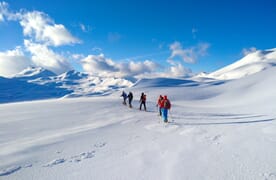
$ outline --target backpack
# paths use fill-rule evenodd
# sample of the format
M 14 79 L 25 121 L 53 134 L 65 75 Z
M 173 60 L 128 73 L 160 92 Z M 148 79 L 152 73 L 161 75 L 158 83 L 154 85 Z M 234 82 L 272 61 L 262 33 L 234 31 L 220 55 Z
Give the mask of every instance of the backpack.
M 145 102 L 146 101 L 146 97 L 145 93 L 142 97 L 142 101 Z
M 171 105 L 169 100 L 168 99 L 164 101 L 164 108 L 169 109 L 171 108 Z
M 133 98 L 133 94 L 131 92 L 128 94 L 128 98 L 132 100 Z

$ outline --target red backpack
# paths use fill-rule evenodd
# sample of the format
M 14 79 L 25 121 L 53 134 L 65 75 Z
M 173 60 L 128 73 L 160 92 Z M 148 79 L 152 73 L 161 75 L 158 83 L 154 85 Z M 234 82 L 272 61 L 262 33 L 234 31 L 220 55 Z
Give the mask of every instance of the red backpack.
M 141 96 L 141 100 L 142 102 L 146 102 L 146 95 L 145 94 Z
M 164 108 L 169 109 L 171 108 L 171 104 L 169 100 L 167 99 L 165 100 L 164 101 Z

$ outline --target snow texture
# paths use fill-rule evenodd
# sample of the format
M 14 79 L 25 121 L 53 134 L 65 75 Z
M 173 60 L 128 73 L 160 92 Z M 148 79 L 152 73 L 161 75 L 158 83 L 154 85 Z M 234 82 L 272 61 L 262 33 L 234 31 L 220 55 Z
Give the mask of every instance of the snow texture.
M 92 83 L 95 77 L 73 71 L 59 76 L 52 75 L 41 78 L 22 80 L 18 77 L 10 79 L 1 78 L 1 82 L 16 81 L 22 82 L 24 86 L 32 81 L 37 85 L 47 82 L 46 84 L 60 82 L 65 89 L 71 88 L 75 97 L 86 91 L 90 97 L 65 98 L 0 104 L 0 179 L 10 180 L 19 179 L 27 180 L 32 179 L 118 179 L 123 180 L 134 179 L 157 179 L 161 180 L 172 179 L 176 180 L 191 179 L 219 180 L 224 179 L 228 180 L 237 179 L 276 180 L 276 158 L 275 154 L 276 144 L 276 96 L 275 92 L 276 66 L 271 66 L 258 72 L 225 80 L 219 78 L 195 77 L 187 79 L 174 79 L 166 78 L 142 79 L 132 86 L 123 80 L 113 79 L 111 83 L 115 84 L 112 90 L 103 91 L 96 96 L 90 96 L 93 90 L 77 91 L 77 86 L 84 86 L 83 90 L 90 87 L 85 83 Z M 169 112 L 169 124 L 163 123 L 158 114 L 156 103 L 160 94 L 167 95 L 172 104 L 172 108 Z M 116 83 L 126 85 L 125 92 L 132 91 L 134 95 L 133 108 L 123 105 L 120 96 L 121 92 Z M 141 91 L 147 95 L 147 111 L 140 111 L 138 108 Z M 255 55 L 263 56 L 267 58 L 272 52 L 256 52 Z M 104 81 L 99 78 L 95 88 Z M 77 83 L 72 85 L 70 79 L 75 79 Z M 26 73 L 23 77 L 29 77 L 30 73 Z M 253 68 L 250 63 L 247 68 Z

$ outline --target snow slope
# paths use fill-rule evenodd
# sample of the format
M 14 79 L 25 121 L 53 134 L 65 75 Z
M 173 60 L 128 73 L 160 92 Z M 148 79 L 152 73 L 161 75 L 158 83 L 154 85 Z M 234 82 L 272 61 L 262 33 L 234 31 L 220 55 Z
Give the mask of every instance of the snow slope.
M 207 77 L 226 80 L 229 79 L 236 79 L 250 75 L 264 70 L 276 65 L 276 47 L 275 49 L 265 50 L 259 50 L 255 52 L 249 54 L 240 60 L 234 63 L 219 70 L 209 74 Z
M 215 81 L 207 80 L 202 82 L 180 79 L 147 79 L 139 81 L 131 88 L 125 88 L 126 92 L 132 91 L 134 95 L 133 110 L 121 104 L 120 91 L 106 96 L 48 100 L 5 104 L 0 104 L 0 179 L 100 179 L 138 179 L 158 179 L 163 180 L 203 179 L 207 180 L 236 179 L 271 180 L 276 179 L 276 115 L 275 111 L 276 101 L 275 87 L 276 67 L 272 67 L 268 69 L 240 79 L 229 81 Z M 166 125 L 162 123 L 157 115 L 156 101 L 159 94 L 167 94 L 172 103 L 172 109 L 169 114 L 170 123 Z M 138 110 L 140 92 L 146 92 L 148 112 Z

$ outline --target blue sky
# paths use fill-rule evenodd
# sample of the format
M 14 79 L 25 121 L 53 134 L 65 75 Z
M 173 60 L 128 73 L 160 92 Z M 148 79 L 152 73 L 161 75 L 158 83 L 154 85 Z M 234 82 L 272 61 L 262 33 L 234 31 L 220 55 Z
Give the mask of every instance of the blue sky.
M 199 0 L 177 1 L 173 0 L 151 1 L 142 0 L 136 1 L 119 0 L 115 1 L 107 0 L 90 1 L 78 0 L 64 0 L 43 2 L 35 0 L 8 0 L 1 1 L 2 11 L 0 17 L 0 65 L 5 66 L 1 56 L 5 58 L 9 50 L 15 55 L 39 65 L 59 73 L 71 68 L 83 71 L 93 72 L 100 71 L 106 74 L 112 74 L 124 76 L 135 76 L 145 73 L 155 73 L 155 68 L 159 72 L 177 75 L 184 74 L 191 71 L 196 73 L 202 71 L 210 72 L 232 63 L 243 57 L 245 52 L 272 48 L 276 48 L 276 22 L 276 2 L 272 0 L 240 1 L 209 1 Z M 46 24 L 40 27 L 30 27 L 38 18 L 47 19 Z M 26 16 L 27 13 L 40 12 L 34 16 Z M 66 37 L 60 38 L 61 33 L 67 33 Z M 40 29 L 46 27 L 50 28 L 47 32 Z M 6 67 L 12 68 L 13 62 Z M 41 51 L 45 56 L 41 57 Z

